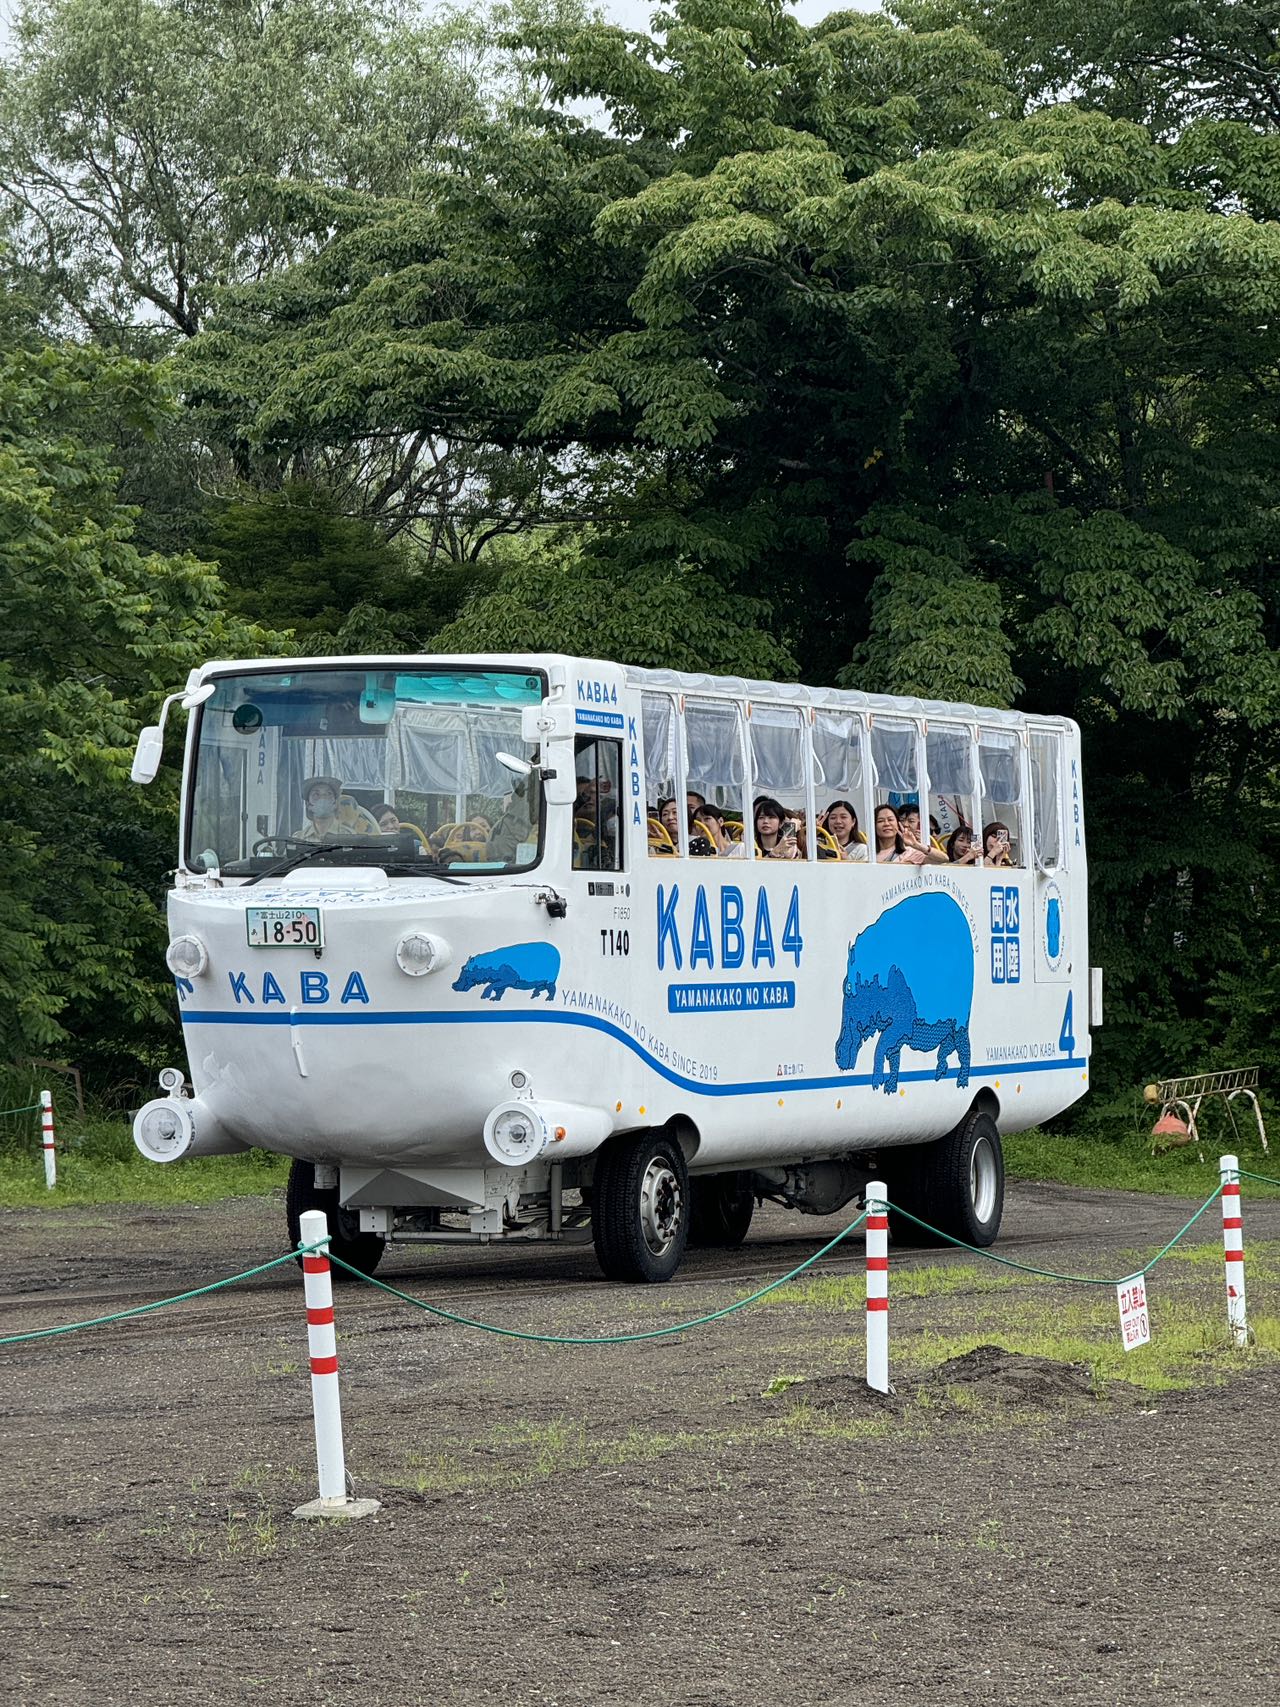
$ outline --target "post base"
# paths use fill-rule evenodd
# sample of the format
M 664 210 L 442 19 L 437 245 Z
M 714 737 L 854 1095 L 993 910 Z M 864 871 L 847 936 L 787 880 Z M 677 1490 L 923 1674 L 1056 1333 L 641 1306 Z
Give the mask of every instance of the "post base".
M 318 1498 L 296 1508 L 292 1515 L 297 1519 L 355 1519 L 375 1514 L 381 1507 L 381 1502 L 371 1498 Z

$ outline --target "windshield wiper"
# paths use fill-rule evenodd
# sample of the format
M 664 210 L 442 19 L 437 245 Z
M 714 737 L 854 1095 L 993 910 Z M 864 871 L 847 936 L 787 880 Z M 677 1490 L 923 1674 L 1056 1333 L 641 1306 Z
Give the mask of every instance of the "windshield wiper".
M 241 887 L 252 886 L 268 878 L 285 875 L 323 853 L 338 851 L 348 854 L 376 855 L 385 851 L 372 842 L 360 843 L 332 841 L 320 844 L 284 858 L 248 879 Z M 464 879 L 448 875 L 436 859 L 415 861 L 395 860 L 387 861 L 368 857 L 350 859 L 353 865 L 376 865 L 385 870 L 414 874 L 426 874 L 455 885 L 466 886 Z
M 299 853 L 287 856 L 249 879 L 242 887 L 252 886 L 269 877 L 286 874 L 323 853 L 350 847 L 352 844 L 334 841 L 321 843 Z

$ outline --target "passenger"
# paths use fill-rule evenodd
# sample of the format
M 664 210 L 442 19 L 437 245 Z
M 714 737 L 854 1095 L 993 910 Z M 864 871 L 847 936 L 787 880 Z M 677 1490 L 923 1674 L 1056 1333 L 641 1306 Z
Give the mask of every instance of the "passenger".
M 334 777 L 320 776 L 307 779 L 302 788 L 306 819 L 305 825 L 295 832 L 294 840 L 317 843 L 328 842 L 348 843 L 357 839 L 357 833 L 341 820 L 338 814 L 342 791 L 342 783 Z
M 584 774 L 577 777 L 577 794 L 574 806 L 574 842 L 572 862 L 574 869 L 614 869 L 617 864 L 616 852 L 619 845 L 617 805 L 612 795 L 610 778 L 597 774 Z
M 722 808 L 706 802 L 699 813 L 698 826 L 709 834 L 714 844 L 714 851 L 718 857 L 742 859 L 746 857 L 746 850 L 742 841 L 735 841 L 728 833 Z
M 839 856 L 842 860 L 854 862 L 866 862 L 868 858 L 866 839 L 859 830 L 857 814 L 851 803 L 841 799 L 832 802 L 820 818 L 820 824 L 830 835 L 839 850 Z
M 678 803 L 674 797 L 668 797 L 659 801 L 657 818 L 669 836 L 673 846 L 679 847 L 679 814 Z
M 911 865 L 922 865 L 926 862 L 923 851 L 908 844 L 905 839 L 897 810 L 886 803 L 877 808 L 875 816 L 876 861 L 880 863 L 901 863 Z
M 903 839 L 908 848 L 919 852 L 922 858 L 914 863 L 926 863 L 943 864 L 947 863 L 945 851 L 936 841 L 924 842 L 921 833 L 920 809 L 917 801 L 909 800 L 899 807 L 897 813 Z
M 992 821 L 983 828 L 983 864 L 992 867 L 1011 867 L 1014 863 L 1011 853 L 1009 827 L 1001 821 Z
M 798 853 L 797 842 L 794 827 L 787 824 L 787 816 L 779 802 L 770 797 L 762 796 L 756 799 L 754 809 L 754 829 L 758 857 L 784 859 L 795 859 Z
M 379 832 L 384 835 L 396 835 L 402 827 L 400 819 L 394 806 L 387 802 L 381 802 L 373 810 L 373 815 L 377 822 Z
M 590 819 L 594 825 L 598 820 L 603 832 L 616 836 L 617 803 L 612 799 L 612 784 L 607 776 L 584 774 L 577 777 L 577 793 L 574 809 L 575 818 Z
M 962 823 L 949 837 L 946 846 L 946 852 L 949 863 L 972 865 L 981 863 L 980 850 L 974 842 L 971 827 Z
M 703 809 L 707 804 L 706 797 L 696 790 L 688 789 L 686 796 L 686 803 L 688 811 L 690 829 L 692 831 L 694 823 L 702 814 Z

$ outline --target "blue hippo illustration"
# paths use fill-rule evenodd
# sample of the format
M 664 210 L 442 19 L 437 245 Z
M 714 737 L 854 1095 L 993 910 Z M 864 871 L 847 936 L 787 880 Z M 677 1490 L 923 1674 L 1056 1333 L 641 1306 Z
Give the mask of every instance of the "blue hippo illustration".
M 1046 944 L 1048 957 L 1052 960 L 1058 959 L 1061 947 L 1061 906 L 1059 900 L 1055 895 L 1048 899 L 1046 910 Z
M 969 1025 L 974 981 L 974 947 L 969 925 L 961 908 L 948 894 L 934 892 L 908 897 L 887 910 L 856 937 L 848 952 L 841 1031 L 836 1046 L 836 1065 L 843 1071 L 853 1071 L 863 1042 L 877 1032 L 871 1083 L 892 1095 L 897 1089 L 903 1047 L 924 1053 L 937 1049 L 936 1079 L 946 1077 L 948 1055 L 957 1055 L 957 1084 L 962 1088 L 968 1084 L 970 1067 Z
M 547 943 L 531 942 L 497 948 L 485 953 L 472 956 L 466 961 L 452 987 L 456 991 L 467 991 L 483 983 L 482 999 L 498 1001 L 510 989 L 529 991 L 532 999 L 543 992 L 549 1001 L 554 1000 L 561 959 L 558 949 Z

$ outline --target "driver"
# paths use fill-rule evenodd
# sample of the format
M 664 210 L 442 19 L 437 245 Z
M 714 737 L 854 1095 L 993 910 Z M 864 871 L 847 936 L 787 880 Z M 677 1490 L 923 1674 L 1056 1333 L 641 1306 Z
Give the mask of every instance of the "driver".
M 337 778 L 318 776 L 305 780 L 302 790 L 307 822 L 296 833 L 293 839 L 304 842 L 352 842 L 359 839 L 359 835 L 340 819 L 338 814 L 342 793 L 342 784 Z

